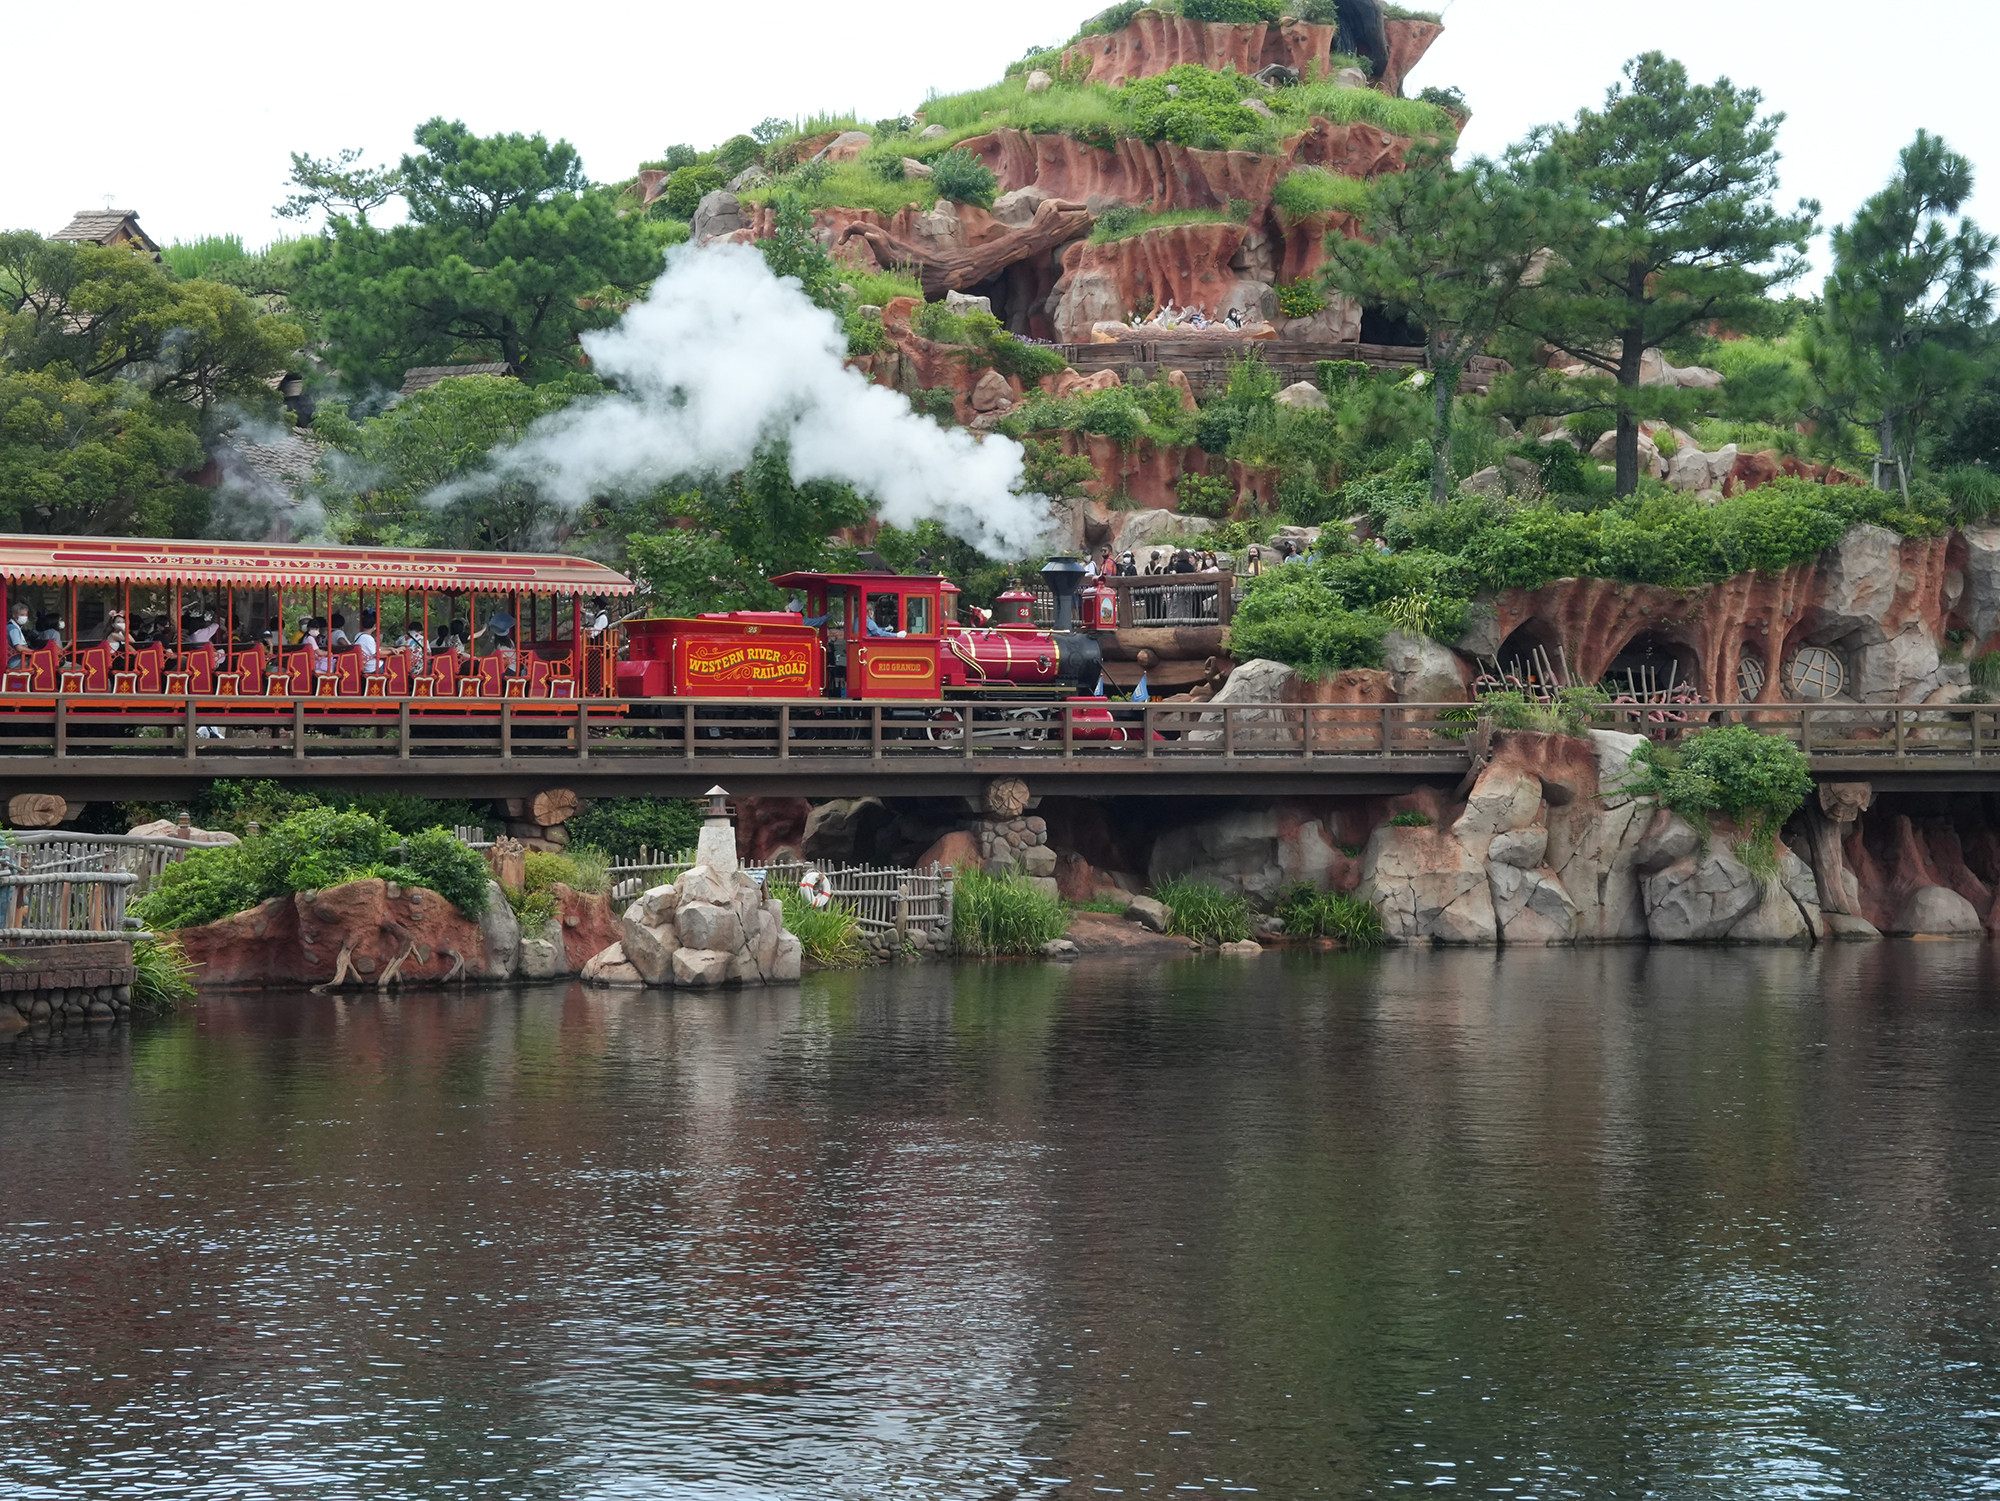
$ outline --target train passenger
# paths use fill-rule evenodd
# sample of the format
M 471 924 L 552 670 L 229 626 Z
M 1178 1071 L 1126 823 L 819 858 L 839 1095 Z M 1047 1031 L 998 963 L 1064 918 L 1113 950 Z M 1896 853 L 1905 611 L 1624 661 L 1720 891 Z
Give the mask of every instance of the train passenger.
M 365 609 L 361 612 L 359 627 L 353 643 L 361 658 L 363 674 L 374 674 L 380 670 L 378 639 L 376 633 L 377 615 L 372 609 Z
M 63 646 L 63 632 L 66 628 L 66 621 L 60 613 L 51 611 L 42 613 L 37 622 L 39 640 L 38 644 L 43 647 L 54 646 L 59 652 Z
M 517 621 L 504 607 L 494 613 L 473 637 L 473 641 L 490 636 L 493 642 L 493 653 L 502 659 L 504 672 L 511 673 L 518 671 L 518 651 L 514 636 Z
M 301 630 L 300 645 L 306 648 L 311 656 L 313 672 L 317 675 L 334 672 L 334 660 L 332 652 L 321 641 L 319 623 L 309 618 Z
M 866 618 L 866 635 L 872 638 L 902 638 L 906 633 L 895 628 L 895 616 L 896 604 L 893 596 L 887 596 L 878 601 Z
M 608 629 L 610 624 L 606 604 L 602 598 L 594 599 L 584 618 L 584 626 L 587 639 L 593 642 L 599 640 Z
M 411 677 L 423 676 L 427 665 L 427 646 L 420 625 L 411 622 L 406 628 L 399 645 L 408 654 Z
M 7 633 L 9 670 L 23 667 L 26 652 L 32 648 L 29 638 L 31 612 L 27 603 L 17 602 L 11 609 Z
M 345 629 L 346 621 L 344 614 L 336 612 L 331 616 L 331 628 L 326 641 L 330 649 L 338 651 L 352 646 L 352 642 Z

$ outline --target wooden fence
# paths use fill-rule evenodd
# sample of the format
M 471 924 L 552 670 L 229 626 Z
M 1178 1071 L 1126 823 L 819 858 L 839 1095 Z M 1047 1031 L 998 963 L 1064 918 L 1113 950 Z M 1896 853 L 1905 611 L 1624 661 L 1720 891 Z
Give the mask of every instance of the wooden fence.
M 798 862 L 782 862 L 745 869 L 774 899 L 787 889 L 796 889 L 809 871 L 826 875 L 831 885 L 833 902 L 853 912 L 863 933 L 923 932 L 945 924 L 950 920 L 952 871 L 936 865 L 921 870 L 885 865 Z M 663 862 L 611 867 L 613 903 L 628 902 L 650 888 L 671 883 L 693 865 L 690 854 Z

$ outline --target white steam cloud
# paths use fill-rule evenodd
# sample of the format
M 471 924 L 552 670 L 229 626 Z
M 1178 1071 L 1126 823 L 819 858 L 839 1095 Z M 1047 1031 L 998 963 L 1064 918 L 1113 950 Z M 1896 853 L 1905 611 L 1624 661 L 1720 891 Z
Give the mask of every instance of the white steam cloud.
M 1046 499 L 1014 493 L 1023 476 L 1022 451 L 1014 441 L 943 428 L 912 411 L 905 399 L 844 365 L 846 339 L 838 318 L 810 302 L 795 279 L 774 277 L 759 253 L 746 245 L 676 246 L 646 300 L 631 307 L 615 327 L 582 338 L 594 369 L 618 388 L 541 419 L 512 448 L 495 453 L 488 473 L 533 480 L 550 497 L 573 508 L 609 491 L 666 483 L 676 477 L 742 470 L 760 446 L 776 439 L 787 444 L 793 481 L 843 481 L 874 501 L 883 520 L 904 528 L 929 518 L 992 556 L 1019 556 L 1029 551 L 1051 524 Z

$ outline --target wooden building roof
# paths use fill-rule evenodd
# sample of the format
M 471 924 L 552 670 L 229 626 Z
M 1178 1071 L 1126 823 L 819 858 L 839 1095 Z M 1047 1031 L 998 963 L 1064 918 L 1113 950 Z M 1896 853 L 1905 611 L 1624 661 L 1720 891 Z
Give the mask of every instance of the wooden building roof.
M 139 227 L 137 211 L 128 210 L 78 210 L 66 226 L 52 235 L 52 239 L 104 246 L 126 244 L 157 256 L 161 248 Z

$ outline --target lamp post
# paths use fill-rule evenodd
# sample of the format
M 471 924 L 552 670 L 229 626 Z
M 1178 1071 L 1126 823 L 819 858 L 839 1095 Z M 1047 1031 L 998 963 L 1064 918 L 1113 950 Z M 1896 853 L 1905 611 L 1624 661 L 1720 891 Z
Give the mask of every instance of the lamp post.
M 707 792 L 708 806 L 697 848 L 697 863 L 707 865 L 721 874 L 734 874 L 739 868 L 735 830 L 728 813 L 728 792 L 718 784 Z

